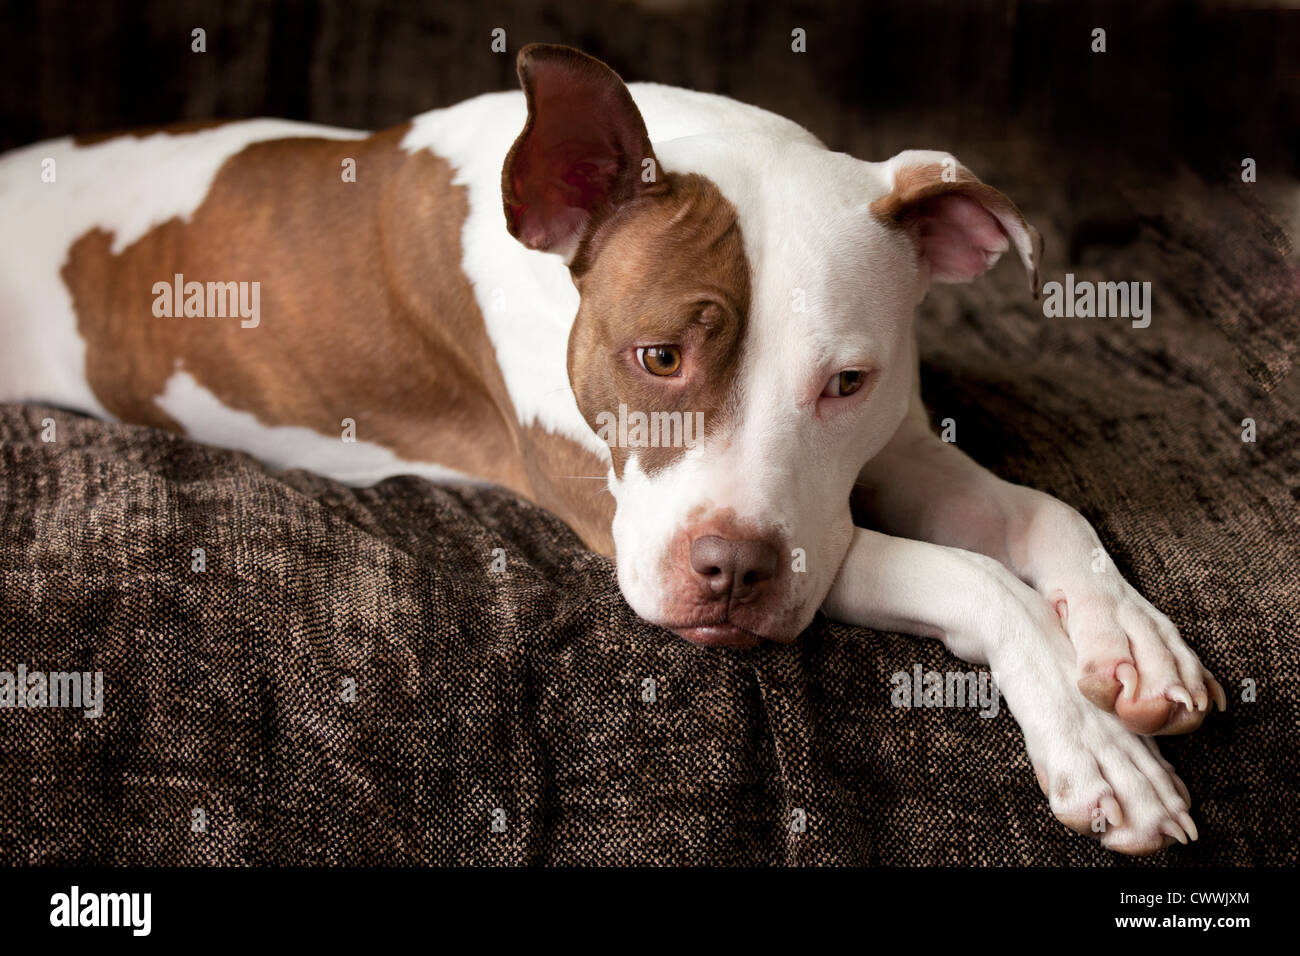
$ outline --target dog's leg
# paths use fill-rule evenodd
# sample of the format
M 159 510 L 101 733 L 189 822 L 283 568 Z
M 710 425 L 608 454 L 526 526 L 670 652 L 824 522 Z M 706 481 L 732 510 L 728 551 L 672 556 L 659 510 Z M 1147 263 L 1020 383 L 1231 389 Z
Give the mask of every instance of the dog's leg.
M 860 475 L 854 504 L 867 512 L 869 524 L 888 532 L 975 551 L 997 559 L 1045 598 L 1058 613 L 1075 649 L 1077 686 L 1088 699 L 1106 711 L 1116 713 L 1128 728 L 1143 734 L 1184 733 L 1199 727 L 1212 700 L 1226 709 L 1225 692 L 1181 638 L 1176 626 L 1126 582 L 1109 558 L 1091 525 L 1074 509 L 1046 494 L 1001 480 L 931 433 L 918 397 L 900 431 Z
M 834 619 L 859 625 L 936 637 L 964 661 L 989 664 L 1003 698 L 1022 728 L 1031 762 L 1056 817 L 1085 835 L 1099 836 L 1107 848 L 1130 854 L 1146 854 L 1197 837 L 1186 788 L 1150 740 L 1128 731 L 1117 718 L 1088 703 L 1074 687 L 1070 643 L 1050 605 L 997 560 L 973 552 L 856 529 L 846 558 L 823 608 Z

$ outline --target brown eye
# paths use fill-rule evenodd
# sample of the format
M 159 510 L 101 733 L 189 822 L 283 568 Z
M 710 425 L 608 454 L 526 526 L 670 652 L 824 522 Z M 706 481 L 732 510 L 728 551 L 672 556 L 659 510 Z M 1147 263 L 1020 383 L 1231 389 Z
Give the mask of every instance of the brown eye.
M 829 380 L 822 394 L 823 397 L 846 397 L 853 394 L 859 390 L 866 380 L 867 376 L 866 372 L 862 370 L 846 370 L 838 373 Z
M 637 348 L 637 357 L 642 366 L 650 373 L 657 376 L 672 376 L 679 370 L 682 360 L 681 350 L 675 346 L 664 345 L 641 348 Z

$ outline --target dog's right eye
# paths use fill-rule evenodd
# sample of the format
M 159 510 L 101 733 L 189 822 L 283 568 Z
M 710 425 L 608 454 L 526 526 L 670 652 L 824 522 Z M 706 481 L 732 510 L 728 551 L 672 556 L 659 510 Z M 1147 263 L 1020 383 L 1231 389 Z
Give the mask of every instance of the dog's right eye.
M 663 377 L 672 376 L 680 369 L 682 362 L 682 355 L 679 347 L 668 345 L 637 348 L 637 358 L 644 369 L 653 375 Z
M 838 373 L 829 380 L 822 393 L 822 397 L 847 397 L 859 391 L 866 380 L 868 374 L 862 369 L 850 369 Z

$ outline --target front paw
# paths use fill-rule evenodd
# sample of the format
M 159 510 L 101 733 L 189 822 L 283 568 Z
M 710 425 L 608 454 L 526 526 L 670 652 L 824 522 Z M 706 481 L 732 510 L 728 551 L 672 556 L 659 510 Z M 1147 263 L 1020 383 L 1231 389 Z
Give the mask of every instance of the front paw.
M 1154 735 L 1187 733 L 1199 727 L 1213 703 L 1226 711 L 1226 693 L 1180 636 L 1177 626 L 1122 580 L 1118 586 L 1081 588 L 1073 596 L 1062 591 L 1049 596 L 1075 649 L 1077 686 L 1087 699 L 1106 712 L 1115 714 L 1129 730 L 1139 734 Z
M 1190 796 L 1184 783 L 1161 756 L 1153 740 L 1130 733 L 1115 718 L 1079 701 L 1066 725 L 1070 731 L 1047 741 L 1039 755 L 1030 754 L 1040 786 L 1048 798 L 1053 813 L 1061 822 L 1080 833 L 1100 839 L 1103 846 L 1116 852 L 1136 856 L 1153 854 L 1176 842 L 1185 844 L 1199 837 L 1190 813 Z
M 979 660 L 982 651 L 1009 706 L 1022 727 L 1029 756 L 1055 815 L 1069 827 L 1099 838 L 1108 849 L 1135 855 L 1154 853 L 1174 842 L 1186 843 L 1197 838 L 1187 788 L 1160 754 L 1154 741 L 1127 728 L 1120 717 L 1098 708 L 1076 690 L 1075 653 L 1058 614 L 1041 595 L 996 562 L 969 554 L 964 557 L 985 573 L 977 615 L 945 633 L 948 648 L 966 660 Z

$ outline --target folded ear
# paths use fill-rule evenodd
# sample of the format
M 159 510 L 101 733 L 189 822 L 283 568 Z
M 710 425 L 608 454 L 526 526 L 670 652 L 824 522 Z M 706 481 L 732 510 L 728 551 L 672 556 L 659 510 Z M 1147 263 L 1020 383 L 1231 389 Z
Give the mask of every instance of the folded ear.
M 1008 247 L 1013 244 L 1028 273 L 1032 297 L 1039 298 L 1039 267 L 1043 245 L 1041 236 L 1025 219 L 1013 202 L 1000 191 L 983 183 L 948 153 L 912 150 L 900 153 L 885 163 L 885 177 L 893 189 L 870 204 L 870 210 L 877 217 L 908 232 L 929 267 L 932 280 L 943 282 L 968 282 L 992 267 Z
M 570 47 L 533 43 L 520 50 L 516 66 L 527 104 L 527 122 L 506 157 L 502 174 L 503 205 L 509 232 L 528 248 L 557 252 L 571 262 L 580 243 L 607 214 L 661 180 L 654 158 L 644 122 L 623 81 L 607 65 Z

